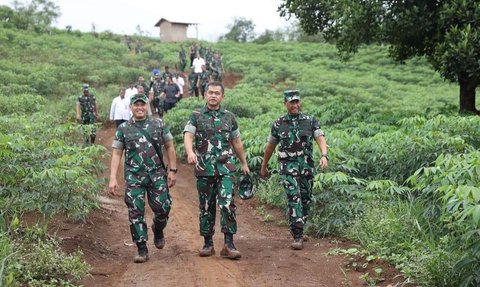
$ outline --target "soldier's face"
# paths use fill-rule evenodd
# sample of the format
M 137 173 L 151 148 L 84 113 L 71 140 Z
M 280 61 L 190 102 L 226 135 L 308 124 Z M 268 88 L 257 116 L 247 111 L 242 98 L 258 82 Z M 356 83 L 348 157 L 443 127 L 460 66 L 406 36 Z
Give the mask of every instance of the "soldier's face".
M 214 109 L 218 108 L 220 104 L 223 99 L 223 95 L 222 90 L 220 86 L 214 86 L 210 85 L 204 95 L 206 101 L 209 108 Z
M 284 103 L 286 108 L 287 108 L 288 113 L 292 115 L 295 115 L 299 113 L 301 108 L 301 104 L 300 100 L 295 100 L 291 101 L 287 101 Z
M 147 104 L 140 100 L 130 105 L 130 107 L 132 111 L 133 116 L 135 119 L 136 120 L 142 120 L 146 118 L 147 110 Z

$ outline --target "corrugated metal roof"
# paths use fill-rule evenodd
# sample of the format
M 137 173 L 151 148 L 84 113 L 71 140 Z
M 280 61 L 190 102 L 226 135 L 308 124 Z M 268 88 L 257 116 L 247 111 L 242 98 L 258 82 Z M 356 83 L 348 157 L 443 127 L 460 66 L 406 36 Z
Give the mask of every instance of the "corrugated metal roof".
M 195 25 L 199 23 L 188 22 L 180 21 L 171 21 L 165 18 L 161 18 L 154 26 L 156 27 L 160 26 L 160 24 L 164 21 L 171 22 L 169 23 L 176 24 L 191 25 Z

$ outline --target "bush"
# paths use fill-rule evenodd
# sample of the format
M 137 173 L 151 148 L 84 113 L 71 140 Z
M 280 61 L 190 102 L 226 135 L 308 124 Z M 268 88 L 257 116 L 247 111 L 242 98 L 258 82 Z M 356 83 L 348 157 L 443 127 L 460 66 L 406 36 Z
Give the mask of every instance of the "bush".
M 37 226 L 29 228 L 22 228 L 18 227 L 11 230 L 8 242 L 2 239 L 6 237 L 6 232 L 1 232 L 0 241 L 1 246 L 9 250 L 4 262 L 5 266 L 4 272 L 5 276 L 2 279 L 3 283 L 8 286 L 13 284 L 20 286 L 74 286 L 73 282 L 88 274 L 90 268 L 88 264 L 84 263 L 82 259 L 83 255 L 81 251 L 77 251 L 71 254 L 65 254 L 60 247 L 60 241 L 46 234 L 46 226 Z

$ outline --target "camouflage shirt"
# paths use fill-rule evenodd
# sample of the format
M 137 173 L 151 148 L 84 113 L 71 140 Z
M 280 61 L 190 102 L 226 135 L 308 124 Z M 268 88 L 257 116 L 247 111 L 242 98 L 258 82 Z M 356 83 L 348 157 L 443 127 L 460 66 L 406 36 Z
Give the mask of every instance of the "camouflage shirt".
M 297 115 L 292 115 L 288 114 L 276 120 L 272 125 L 269 143 L 274 144 L 278 144 L 278 157 L 280 164 L 280 174 L 290 174 L 303 173 L 313 174 L 314 165 L 313 158 L 313 140 L 318 137 L 325 135 L 320 128 L 318 121 L 313 117 L 301 113 Z M 293 166 L 292 163 L 297 163 L 301 166 Z
M 180 50 L 179 48 L 179 59 L 184 61 L 186 60 L 186 56 L 185 51 L 182 47 Z
M 79 96 L 78 99 L 79 104 L 80 102 L 81 115 L 82 119 L 93 118 L 94 120 L 95 116 L 95 111 L 96 99 L 94 95 L 90 94 L 89 96 L 83 95 Z
M 205 89 L 208 83 L 210 75 L 210 73 L 206 71 L 204 71 L 198 75 L 200 84 L 199 82 L 201 88 Z
M 154 93 L 153 97 L 159 97 L 163 89 L 165 84 L 164 83 L 162 80 L 154 80 L 151 85 L 152 88 Z
M 236 170 L 234 154 L 232 149 L 231 140 L 240 136 L 239 129 L 234 114 L 222 108 L 218 110 L 211 110 L 206 106 L 200 110 L 192 112 L 183 132 L 189 132 L 195 135 L 195 140 L 194 145 L 197 158 L 197 163 L 195 167 L 195 172 L 196 176 L 214 176 L 231 174 Z
M 136 121 L 133 117 L 129 120 L 119 126 L 113 141 L 112 147 L 116 149 L 125 149 L 125 179 L 129 182 L 131 178 L 140 178 L 148 176 L 153 177 L 165 175 L 165 168 L 163 162 L 162 148 L 165 143 L 174 139 L 168 128 L 161 119 L 155 119 L 148 117 L 142 121 Z M 151 141 L 155 142 L 159 153 L 158 154 Z M 148 135 L 147 138 L 144 133 Z

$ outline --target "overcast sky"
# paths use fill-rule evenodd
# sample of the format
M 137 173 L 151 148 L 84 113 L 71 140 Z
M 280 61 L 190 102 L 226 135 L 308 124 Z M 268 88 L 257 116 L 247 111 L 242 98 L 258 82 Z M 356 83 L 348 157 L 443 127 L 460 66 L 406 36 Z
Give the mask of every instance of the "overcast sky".
M 252 20 L 255 25 L 255 31 L 258 35 L 266 29 L 274 30 L 290 24 L 278 15 L 277 8 L 282 1 L 279 0 L 171 0 L 56 0 L 51 0 L 59 6 L 62 14 L 54 25 L 63 29 L 68 25 L 84 32 L 91 32 L 93 23 L 97 32 L 108 30 L 118 34 L 135 34 L 137 25 L 150 36 L 159 36 L 159 29 L 153 25 L 162 17 L 171 21 L 199 23 L 198 28 L 198 37 L 203 40 L 216 41 L 219 36 L 228 32 L 226 26 L 232 23 L 235 17 L 243 17 L 248 20 Z M 196 32 L 192 26 L 187 32 L 189 37 L 196 37 Z M 0 4 L 12 6 L 13 0 L 0 0 Z

